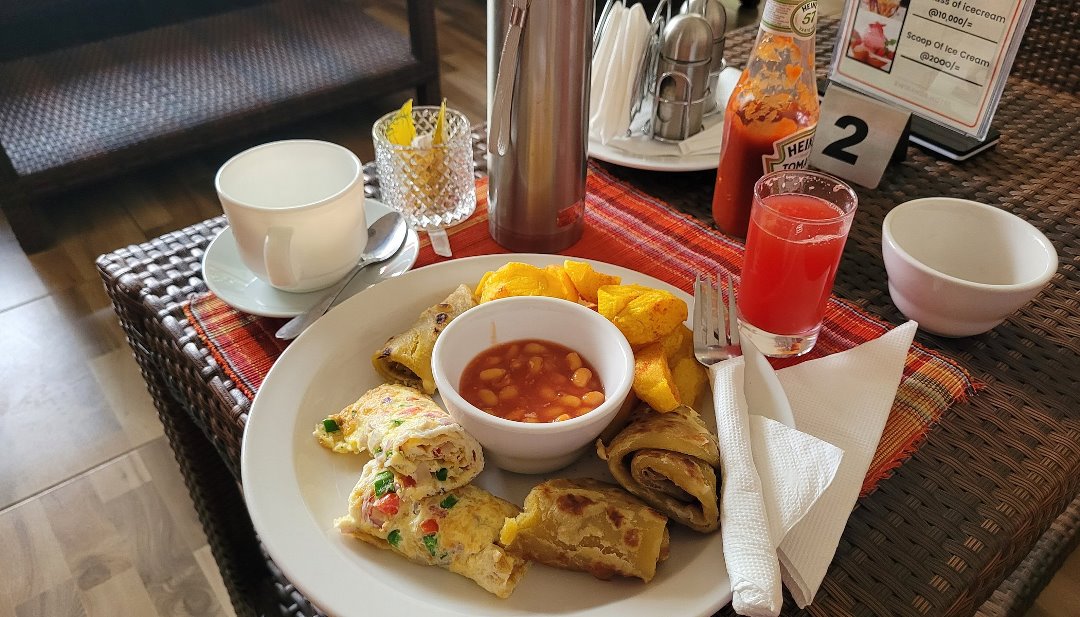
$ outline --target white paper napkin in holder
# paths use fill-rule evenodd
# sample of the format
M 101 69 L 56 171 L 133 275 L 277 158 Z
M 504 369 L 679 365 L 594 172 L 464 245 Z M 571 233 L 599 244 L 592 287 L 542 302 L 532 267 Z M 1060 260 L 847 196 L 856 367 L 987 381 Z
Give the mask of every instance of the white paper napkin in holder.
M 590 136 L 604 144 L 627 132 L 631 121 L 630 112 L 634 84 L 644 58 L 649 34 L 649 21 L 640 3 L 624 9 L 622 2 L 615 2 L 602 27 L 596 55 L 593 60 L 590 100 Z

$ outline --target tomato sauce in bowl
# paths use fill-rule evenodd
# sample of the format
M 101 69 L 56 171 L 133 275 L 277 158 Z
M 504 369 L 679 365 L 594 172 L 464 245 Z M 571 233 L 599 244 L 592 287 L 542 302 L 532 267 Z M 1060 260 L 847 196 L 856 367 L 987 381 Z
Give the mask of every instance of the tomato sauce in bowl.
M 578 417 L 594 409 L 605 401 L 604 389 L 595 369 L 575 351 L 561 344 L 538 339 L 523 339 L 500 344 L 484 350 L 468 363 L 462 374 L 458 391 L 465 400 L 489 414 L 511 420 L 530 423 L 563 421 Z

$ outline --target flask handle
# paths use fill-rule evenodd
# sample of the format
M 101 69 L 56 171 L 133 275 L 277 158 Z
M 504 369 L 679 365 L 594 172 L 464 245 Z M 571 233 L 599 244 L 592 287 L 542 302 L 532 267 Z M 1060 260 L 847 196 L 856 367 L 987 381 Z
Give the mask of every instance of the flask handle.
M 508 149 L 512 100 L 516 77 L 521 34 L 524 27 L 529 4 L 529 0 L 512 0 L 508 27 L 501 52 L 494 93 L 491 126 L 489 130 L 488 149 L 489 153 L 505 155 Z

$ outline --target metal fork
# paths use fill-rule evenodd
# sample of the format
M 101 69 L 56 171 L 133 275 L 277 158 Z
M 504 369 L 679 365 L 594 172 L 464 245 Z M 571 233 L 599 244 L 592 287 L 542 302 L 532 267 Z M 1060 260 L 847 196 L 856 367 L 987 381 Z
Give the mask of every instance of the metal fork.
M 741 350 L 733 283 L 730 274 L 726 274 L 726 307 L 723 291 L 719 286 L 720 275 L 718 271 L 716 279 L 709 275 L 699 273 L 695 281 L 694 292 L 694 348 L 695 356 L 700 363 L 707 366 L 740 355 Z

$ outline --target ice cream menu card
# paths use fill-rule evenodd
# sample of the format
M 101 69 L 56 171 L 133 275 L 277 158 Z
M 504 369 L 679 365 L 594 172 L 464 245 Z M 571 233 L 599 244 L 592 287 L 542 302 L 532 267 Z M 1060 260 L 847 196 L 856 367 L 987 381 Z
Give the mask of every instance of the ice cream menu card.
M 832 80 L 908 109 L 913 113 L 958 131 L 981 139 L 986 135 L 1012 61 L 1035 0 L 847 0 L 831 71 Z

